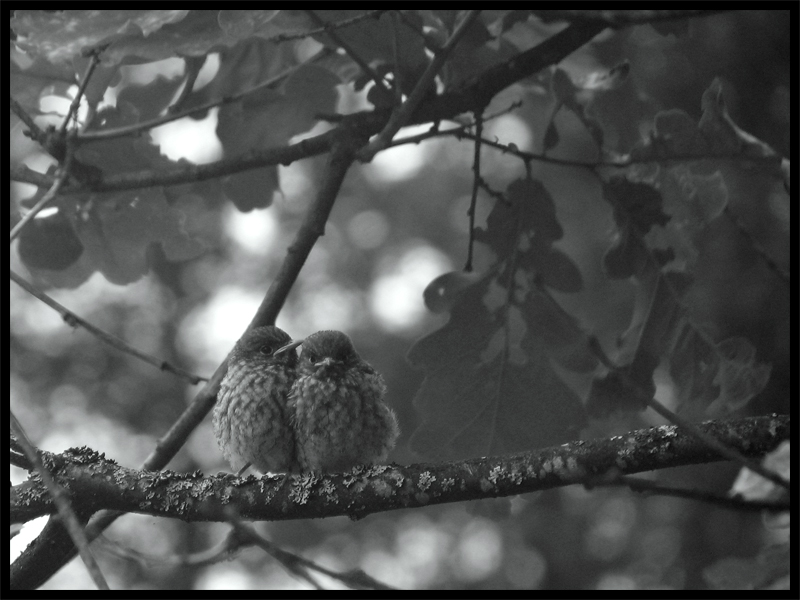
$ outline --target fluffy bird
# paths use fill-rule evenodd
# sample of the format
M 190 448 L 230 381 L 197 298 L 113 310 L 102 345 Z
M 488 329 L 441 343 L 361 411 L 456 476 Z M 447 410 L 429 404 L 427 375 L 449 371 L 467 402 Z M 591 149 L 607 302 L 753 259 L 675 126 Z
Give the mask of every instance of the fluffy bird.
M 276 354 L 275 351 L 292 341 L 288 334 L 273 325 L 253 329 L 238 341 L 230 357 L 227 372 L 222 382 L 213 414 L 213 430 L 220 448 L 225 458 L 239 475 L 251 464 L 261 472 L 296 472 L 295 441 L 287 400 L 288 395 L 296 378 L 297 354 L 292 350 Z
M 288 349 L 302 345 L 296 378 L 289 397 L 289 405 L 293 420 L 296 442 L 296 457 L 301 471 L 328 472 L 342 472 L 356 465 L 383 462 L 399 437 L 399 428 L 395 414 L 383 401 L 386 389 L 383 379 L 368 363 L 361 359 L 348 336 L 340 331 L 320 331 L 290 345 Z

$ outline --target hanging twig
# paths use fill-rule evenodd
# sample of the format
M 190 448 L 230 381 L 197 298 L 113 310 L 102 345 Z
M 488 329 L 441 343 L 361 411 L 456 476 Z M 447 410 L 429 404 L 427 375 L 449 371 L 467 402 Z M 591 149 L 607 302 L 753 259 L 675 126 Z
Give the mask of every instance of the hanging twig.
M 9 278 L 29 293 L 58 312 L 66 323 L 72 327 L 81 327 L 85 329 L 104 343 L 122 352 L 133 356 L 164 371 L 170 372 L 194 385 L 208 379 L 189 372 L 179 367 L 135 349 L 122 340 L 106 332 L 72 312 L 45 293 L 35 287 L 12 270 Z
M 483 126 L 483 119 L 482 112 L 476 112 L 475 115 L 476 138 L 474 143 L 473 174 L 473 184 L 470 205 L 468 210 L 469 228 L 468 253 L 464 271 L 468 272 L 472 271 L 475 219 L 475 212 L 478 192 L 481 180 L 480 159 L 480 155 Z

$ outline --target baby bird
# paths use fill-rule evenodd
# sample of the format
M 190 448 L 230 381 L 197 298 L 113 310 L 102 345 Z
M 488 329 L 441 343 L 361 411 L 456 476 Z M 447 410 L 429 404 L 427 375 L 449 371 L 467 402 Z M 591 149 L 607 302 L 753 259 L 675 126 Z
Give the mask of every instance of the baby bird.
M 325 330 L 317 332 L 300 341 L 290 344 L 288 349 L 303 344 L 296 377 L 289 396 L 289 406 L 294 427 L 296 446 L 296 459 L 301 470 L 327 473 L 345 471 L 356 465 L 384 462 L 400 434 L 396 414 L 382 401 L 387 389 L 381 375 L 359 356 L 348 336 L 340 331 Z
M 275 354 L 276 350 L 291 342 L 290 336 L 275 326 L 266 326 L 254 329 L 238 341 L 230 357 L 227 372 L 222 382 L 213 414 L 213 430 L 220 448 L 225 458 L 240 476 L 250 464 L 262 472 L 298 472 L 295 456 L 295 439 L 286 399 L 296 378 L 297 354 L 291 350 Z

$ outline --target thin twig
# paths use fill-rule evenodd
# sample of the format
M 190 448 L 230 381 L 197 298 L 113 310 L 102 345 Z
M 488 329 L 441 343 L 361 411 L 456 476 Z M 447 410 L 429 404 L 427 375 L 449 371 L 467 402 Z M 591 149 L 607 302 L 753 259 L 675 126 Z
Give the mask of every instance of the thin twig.
M 772 165 L 776 160 L 774 156 L 750 156 L 742 154 L 721 153 L 693 154 L 677 154 L 669 156 L 654 156 L 637 158 L 627 155 L 619 160 L 610 162 L 600 161 L 588 162 L 557 158 L 542 154 L 522 151 L 513 144 L 504 144 L 497 141 L 484 138 L 481 143 L 498 150 L 505 154 L 511 154 L 526 162 L 536 161 L 561 166 L 585 168 L 593 170 L 603 168 L 621 169 L 640 164 L 662 163 L 715 160 L 727 160 Z M 455 137 L 471 140 L 476 139 L 474 134 L 465 131 Z
M 95 69 L 100 62 L 99 55 L 101 51 L 96 51 L 91 54 L 91 59 L 84 76 L 79 86 L 78 92 L 73 99 L 66 115 L 60 127 L 59 135 L 65 137 L 70 120 L 74 118 L 77 124 L 77 114 L 83 95 Z
M 596 337 L 590 335 L 589 342 L 589 348 L 602 364 L 619 375 L 623 382 L 648 406 L 672 423 L 684 428 L 705 445 L 723 457 L 751 470 L 786 490 L 790 490 L 790 484 L 784 478 L 764 467 L 759 463 L 746 457 L 741 453 L 708 434 L 695 424 L 685 419 L 669 409 L 644 390 L 625 370 L 615 365 L 606 354 Z
M 66 154 L 63 165 L 60 166 L 54 182 L 50 188 L 34 206 L 13 228 L 10 233 L 10 242 L 13 242 L 27 224 L 58 195 L 59 191 L 69 176 L 73 160 L 73 148 L 71 143 L 68 143 Z
M 241 537 L 232 532 L 212 547 L 198 552 L 188 553 L 153 554 L 134 549 L 104 535 L 99 535 L 96 543 L 102 546 L 104 550 L 114 555 L 127 560 L 136 562 L 144 567 L 183 567 L 194 568 L 213 565 L 228 560 L 235 555 L 238 551 L 253 546 L 252 542 Z
M 316 35 L 327 33 L 333 30 L 345 28 L 371 18 L 378 19 L 386 10 L 373 10 L 354 17 L 333 23 L 327 23 L 323 26 L 316 29 L 301 32 L 291 33 L 283 33 L 267 38 L 266 41 L 275 43 L 279 43 L 299 39 L 304 39 Z
M 771 270 L 782 280 L 787 284 L 790 284 L 790 275 L 788 271 L 777 263 L 769 254 L 762 244 L 758 242 L 748 228 L 742 222 L 736 214 L 731 210 L 729 205 L 725 205 L 723 212 L 733 225 L 747 240 L 750 246 L 764 261 L 770 270 Z
M 481 176 L 478 180 L 479 186 L 490 196 L 496 200 L 501 202 L 506 205 L 511 204 L 510 200 L 506 197 L 504 193 L 493 189 Z
M 409 122 L 414 112 L 425 97 L 434 81 L 436 76 L 444 65 L 448 56 L 481 12 L 474 9 L 466 15 L 442 48 L 434 57 L 416 84 L 407 101 L 393 111 L 392 115 L 384 128 L 370 144 L 359 153 L 359 160 L 366 162 L 371 161 L 375 154 L 387 147 L 396 133 Z
M 471 199 L 468 211 L 469 225 L 468 253 L 464 271 L 468 272 L 472 272 L 475 220 L 475 214 L 478 192 L 481 179 L 482 181 L 480 166 L 481 144 L 483 129 L 483 121 L 482 112 L 475 112 L 476 134 L 476 139 L 474 143 L 473 172 L 473 182 Z
M 708 491 L 684 489 L 663 486 L 651 481 L 628 476 L 619 476 L 608 482 L 603 482 L 603 485 L 616 485 L 629 487 L 633 491 L 649 494 L 682 498 L 709 503 L 733 510 L 779 512 L 788 511 L 792 508 L 788 501 L 751 500 L 736 496 L 724 496 Z
M 209 101 L 201 105 L 178 112 L 170 112 L 166 114 L 140 123 L 99 131 L 90 131 L 79 134 L 76 141 L 81 144 L 87 142 L 112 139 L 131 134 L 137 134 L 206 110 L 231 103 L 281 82 L 302 67 L 313 63 L 322 58 L 331 54 L 330 50 L 324 49 L 304 63 L 289 67 L 280 73 L 249 89 L 218 99 Z
M 133 356 L 164 371 L 170 372 L 193 384 L 208 380 L 207 379 L 191 373 L 166 361 L 159 360 L 132 347 L 122 340 L 106 332 L 80 317 L 62 305 L 11 270 L 9 278 L 29 293 L 58 312 L 66 323 L 73 327 L 81 326 L 104 343 L 122 352 Z
M 55 176 L 47 175 L 31 169 L 24 164 L 10 165 L 10 180 L 18 182 L 25 183 L 41 188 L 49 188 L 55 181 Z
M 451 128 L 442 130 L 437 127 L 432 127 L 427 131 L 420 134 L 393 139 L 387 147 L 394 147 L 411 143 L 416 144 L 430 138 L 452 136 L 458 139 L 463 138 L 467 130 L 475 126 L 475 121 L 471 121 Z M 521 107 L 521 102 L 515 101 L 507 108 L 483 117 L 484 124 L 499 117 L 509 113 Z M 486 139 L 482 141 L 486 144 Z
M 280 548 L 256 533 L 253 529 L 242 522 L 235 510 L 229 507 L 226 512 L 230 522 L 238 534 L 246 538 L 252 543 L 260 547 L 282 565 L 289 573 L 300 577 L 319 590 L 323 588 L 306 572 L 312 570 L 337 580 L 354 589 L 372 589 L 389 590 L 393 588 L 376 580 L 360 570 L 343 573 L 339 573 L 326 568 L 314 562 L 284 550 Z
M 329 131 L 312 138 L 305 139 L 287 146 L 254 150 L 243 156 L 228 158 L 209 164 L 181 166 L 162 171 L 147 170 L 131 173 L 122 173 L 106 176 L 99 182 L 88 185 L 75 185 L 71 183 L 61 190 L 61 195 L 74 194 L 84 194 L 88 192 L 107 192 L 134 189 L 140 189 L 155 186 L 167 186 L 208 180 L 261 167 L 281 164 L 286 166 L 297 160 L 325 153 L 330 150 L 333 132 Z M 28 169 L 17 169 L 13 172 L 14 180 L 39 186 L 43 184 L 43 176 Z M 97 198 L 100 202 L 114 197 L 110 195 Z M 53 183 L 48 179 L 48 186 Z
M 197 57 L 189 56 L 183 57 L 185 68 L 185 80 L 180 94 L 170 106 L 166 110 L 167 114 L 175 113 L 179 112 L 181 107 L 192 92 L 198 76 L 208 58 L 208 54 Z
M 551 22 L 555 20 L 562 20 L 574 22 L 601 22 L 617 28 L 631 25 L 702 16 L 724 12 L 721 10 L 533 10 L 532 12 L 544 22 Z
M 393 59 L 394 63 L 393 68 L 393 88 L 395 100 L 395 104 L 399 106 L 402 102 L 402 84 L 400 70 L 400 66 L 401 62 L 400 58 L 399 41 L 399 19 L 397 11 L 390 12 L 391 19 L 392 31 L 392 41 Z
M 292 244 L 287 250 L 287 255 L 264 300 L 258 310 L 251 327 L 273 324 L 289 293 L 303 265 L 319 237 L 324 234 L 327 221 L 346 174 L 354 160 L 355 147 L 362 140 L 354 132 L 344 131 L 338 136 L 342 139 L 334 143 L 326 168 L 323 182 Z
M 406 25 L 410 31 L 419 36 L 426 48 L 428 50 L 434 54 L 434 55 L 441 51 L 439 45 L 416 24 L 412 22 L 402 10 L 391 11 L 399 16 L 399 17 Z
M 13 411 L 10 411 L 10 424 L 17 441 L 41 478 L 52 498 L 62 522 L 66 527 L 89 573 L 98 589 L 108 591 L 109 587 L 89 548 L 89 543 L 85 535 L 83 527 L 73 510 L 68 496 L 45 467 L 36 449 L 29 440 Z
M 40 129 L 33 119 L 15 99 L 10 95 L 10 108 L 30 130 L 30 134 L 33 139 L 43 145 L 46 137 L 45 133 Z

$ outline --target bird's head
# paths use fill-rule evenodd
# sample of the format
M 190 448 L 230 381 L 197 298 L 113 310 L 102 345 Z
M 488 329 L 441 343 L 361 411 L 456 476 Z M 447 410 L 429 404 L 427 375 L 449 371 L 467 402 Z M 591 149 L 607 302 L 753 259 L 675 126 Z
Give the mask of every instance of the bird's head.
M 298 346 L 303 345 L 300 358 L 301 363 L 312 364 L 316 366 L 341 366 L 347 368 L 361 362 L 360 357 L 348 336 L 342 332 L 333 330 L 323 330 L 312 334 L 304 339 L 295 341 L 279 349 L 277 353 L 290 352 Z
M 293 366 L 297 363 L 297 356 L 294 350 L 280 353 L 275 352 L 284 347 L 292 341 L 291 337 L 285 332 L 276 326 L 263 326 L 254 329 L 242 337 L 237 343 L 233 351 L 231 360 L 245 359 L 258 360 L 267 363 L 281 362 L 288 365 Z

